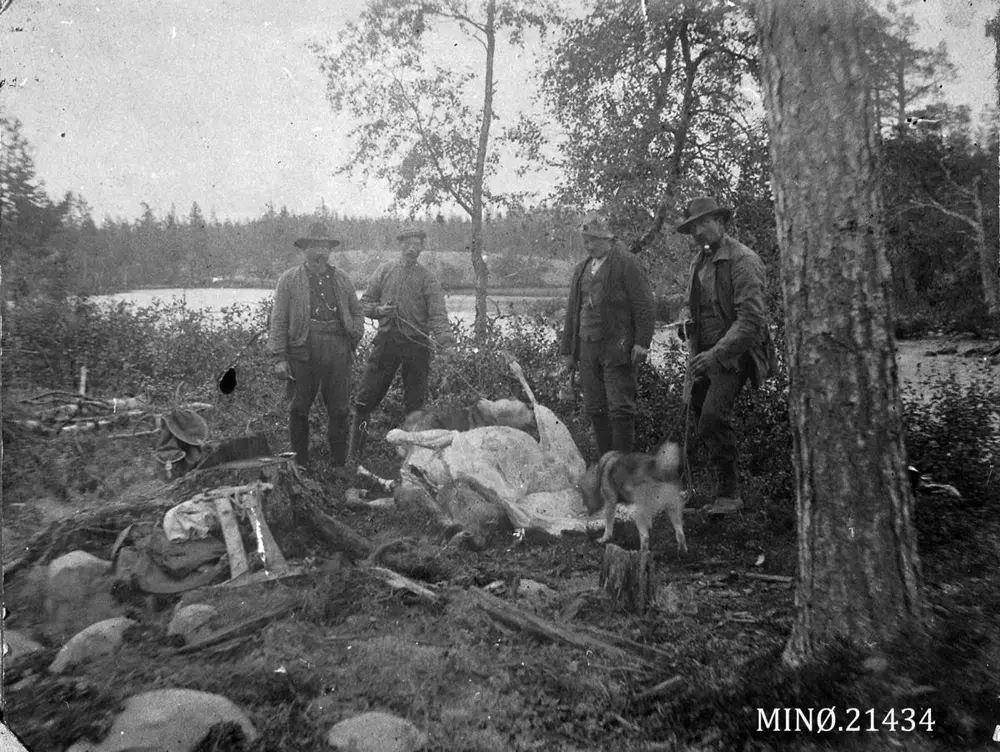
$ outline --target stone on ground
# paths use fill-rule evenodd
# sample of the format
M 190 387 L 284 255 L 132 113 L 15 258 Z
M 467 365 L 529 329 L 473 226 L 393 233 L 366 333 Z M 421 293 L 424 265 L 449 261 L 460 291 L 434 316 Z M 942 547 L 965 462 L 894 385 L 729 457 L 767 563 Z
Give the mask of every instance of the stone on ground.
M 93 624 L 72 637 L 57 654 L 48 671 L 54 673 L 61 673 L 75 665 L 95 657 L 114 653 L 121 647 L 126 629 L 136 622 L 125 617 L 116 617 Z
M 8 663 L 28 654 L 44 649 L 44 646 L 19 630 L 5 629 L 3 636 L 4 645 L 3 650 L 4 660 Z
M 115 602 L 110 593 L 113 576 L 111 563 L 85 552 L 76 550 L 59 557 L 49 564 L 45 603 L 45 609 L 49 629 L 61 636 L 73 634 L 94 623 L 123 614 L 123 607 Z
M 427 744 L 427 736 L 408 721 L 390 714 L 379 712 L 369 712 L 340 722 L 331 728 L 326 741 L 335 749 L 344 752 L 416 752 Z
M 192 604 L 178 608 L 168 626 L 167 632 L 168 636 L 180 635 L 189 644 L 205 637 L 212 631 L 214 625 L 212 620 L 218 615 L 218 610 L 213 606 L 206 604 Z
M 245 742 L 253 742 L 259 735 L 248 718 L 234 703 L 222 696 L 189 689 L 162 689 L 139 694 L 126 700 L 124 710 L 117 716 L 105 740 L 97 746 L 87 742 L 77 742 L 67 752 L 125 752 L 129 750 L 154 749 L 160 752 L 191 752 L 203 741 L 213 726 L 225 723 L 235 724 L 243 731 Z

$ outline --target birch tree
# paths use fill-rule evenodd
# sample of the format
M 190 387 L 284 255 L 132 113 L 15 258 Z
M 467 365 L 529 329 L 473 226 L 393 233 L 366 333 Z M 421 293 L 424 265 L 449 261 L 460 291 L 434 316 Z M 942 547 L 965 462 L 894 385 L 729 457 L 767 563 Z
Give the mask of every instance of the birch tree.
M 504 42 L 519 47 L 530 28 L 543 31 L 555 12 L 549 0 L 478 0 L 439 0 L 419 3 L 412 0 L 369 0 L 357 22 L 350 23 L 333 42 L 313 45 L 327 80 L 328 99 L 335 113 L 347 115 L 354 124 L 349 133 L 354 142 L 353 154 L 339 171 L 366 179 L 376 178 L 389 186 L 398 204 L 415 211 L 453 202 L 471 218 L 470 254 L 476 281 L 476 335 L 482 337 L 486 330 L 488 270 L 484 257 L 483 208 L 501 198 L 489 188 L 489 180 L 498 167 L 499 155 L 491 143 L 491 128 L 500 111 L 495 101 L 497 45 Z M 462 68 L 460 53 L 440 51 L 441 35 L 458 33 L 479 48 L 482 54 L 476 70 Z

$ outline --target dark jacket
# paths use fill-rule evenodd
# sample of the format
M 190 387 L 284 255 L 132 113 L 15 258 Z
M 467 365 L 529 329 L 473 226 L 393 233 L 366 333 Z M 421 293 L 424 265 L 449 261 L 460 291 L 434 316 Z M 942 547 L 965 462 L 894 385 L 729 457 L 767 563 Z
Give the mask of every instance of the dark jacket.
M 605 262 L 608 266 L 607 287 L 601 303 L 601 318 L 604 328 L 602 345 L 607 363 L 614 365 L 630 362 L 632 348 L 635 343 L 648 349 L 653 336 L 655 319 L 655 304 L 652 289 L 646 275 L 633 254 L 615 249 L 610 252 Z M 561 355 L 572 355 L 575 361 L 579 358 L 580 340 L 580 309 L 583 298 L 582 283 L 589 260 L 589 256 L 574 268 L 560 351 Z
M 303 264 L 285 271 L 277 281 L 270 321 L 268 349 L 274 357 L 288 357 L 289 351 L 304 348 L 308 341 L 310 314 L 310 289 L 308 271 Z M 337 289 L 337 303 L 343 324 L 350 338 L 352 348 L 356 347 L 364 334 L 364 317 L 352 280 L 346 272 L 333 266 Z
M 765 305 L 766 272 L 763 262 L 754 251 L 725 234 L 711 261 L 715 266 L 715 299 L 716 313 L 724 322 L 727 329 L 721 340 L 711 348 L 717 363 L 725 368 L 735 369 L 740 367 L 741 357 L 748 352 L 750 357 L 750 379 L 753 387 L 758 387 L 776 368 L 775 352 L 769 329 Z M 688 285 L 689 311 L 694 324 L 689 335 L 689 351 L 692 357 L 700 352 L 698 311 L 700 307 L 700 287 L 694 284 L 697 266 L 697 256 L 691 266 Z M 690 393 L 689 377 L 685 387 L 685 394 Z

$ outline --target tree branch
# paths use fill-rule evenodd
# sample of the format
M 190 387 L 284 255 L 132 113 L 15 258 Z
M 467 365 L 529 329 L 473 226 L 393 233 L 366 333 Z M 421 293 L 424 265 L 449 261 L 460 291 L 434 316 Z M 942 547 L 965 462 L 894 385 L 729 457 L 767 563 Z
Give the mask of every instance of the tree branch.
M 422 114 L 414 101 L 408 96 L 404 85 L 397 77 L 395 80 L 402 98 L 413 113 L 416 120 L 420 140 L 427 151 L 435 170 L 441 180 L 445 190 L 451 195 L 459 206 L 471 216 L 472 212 L 471 203 L 461 195 L 459 191 L 453 186 L 453 181 L 445 172 L 441 163 L 441 157 L 433 147 L 431 141 L 427 136 L 427 130 L 423 122 Z

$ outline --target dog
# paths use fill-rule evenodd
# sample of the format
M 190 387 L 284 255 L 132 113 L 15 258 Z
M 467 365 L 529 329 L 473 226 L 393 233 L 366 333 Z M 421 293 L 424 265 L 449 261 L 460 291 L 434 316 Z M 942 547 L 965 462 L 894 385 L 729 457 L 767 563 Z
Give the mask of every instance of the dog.
M 611 451 L 604 454 L 599 461 L 582 475 L 577 485 L 589 515 L 593 515 L 603 508 L 605 515 L 605 531 L 599 542 L 606 543 L 612 539 L 616 507 L 619 503 L 635 505 L 634 518 L 640 534 L 640 550 L 649 550 L 649 530 L 656 515 L 666 509 L 674 529 L 678 550 L 687 553 L 687 548 L 683 525 L 683 510 L 685 502 L 680 483 L 681 451 L 676 443 L 664 442 L 654 455 L 638 452 L 626 453 Z
M 481 399 L 469 406 L 441 406 L 419 409 L 408 414 L 400 428 L 407 432 L 439 429 L 465 431 L 485 426 L 503 425 L 524 430 L 530 427 L 534 421 L 534 413 L 528 405 L 517 400 L 505 399 L 495 400 Z

